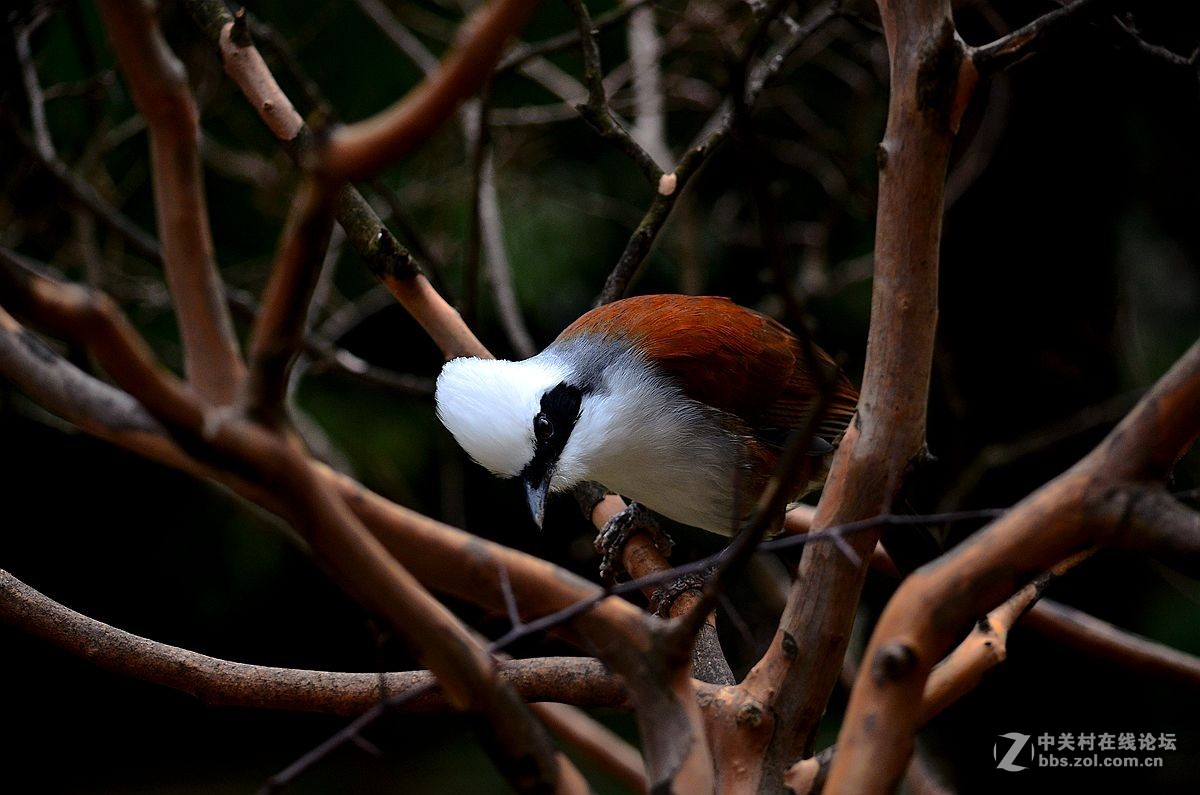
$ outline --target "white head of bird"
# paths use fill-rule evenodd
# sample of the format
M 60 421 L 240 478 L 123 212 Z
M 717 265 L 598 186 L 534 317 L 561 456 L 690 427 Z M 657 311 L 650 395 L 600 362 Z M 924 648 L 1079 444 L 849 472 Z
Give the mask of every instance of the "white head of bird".
M 778 322 L 721 298 L 662 295 L 623 299 L 585 313 L 540 354 L 520 362 L 463 358 L 448 361 L 436 381 L 437 416 L 475 461 L 498 476 L 522 480 L 534 520 L 541 526 L 548 493 L 563 491 L 590 479 L 677 522 L 728 535 L 748 516 L 773 472 L 790 431 L 806 426 L 819 403 L 815 366 L 834 370 L 830 358 L 814 346 L 804 346 Z M 854 411 L 858 393 L 839 371 L 804 463 L 789 481 L 790 494 L 798 497 L 823 483 L 832 451 Z

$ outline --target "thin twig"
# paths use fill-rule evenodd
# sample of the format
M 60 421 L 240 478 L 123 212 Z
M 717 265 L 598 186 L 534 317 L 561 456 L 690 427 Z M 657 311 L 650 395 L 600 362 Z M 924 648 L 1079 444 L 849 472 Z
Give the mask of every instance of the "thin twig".
M 517 68 L 533 59 L 563 51 L 577 44 L 581 39 L 580 30 L 577 28 L 539 42 L 518 45 L 512 48 L 496 67 L 495 76 Z M 592 30 L 601 31 L 621 22 L 636 10 L 652 3 L 654 0 L 632 0 L 592 19 Z
M 1185 56 L 1175 52 L 1166 47 L 1150 42 L 1143 38 L 1132 19 L 1132 14 L 1126 20 L 1114 15 L 1113 20 L 1120 29 L 1124 31 L 1141 51 L 1151 56 L 1174 66 L 1189 68 L 1195 68 L 1200 58 L 1200 46 L 1195 47 L 1190 54 Z
M 30 122 L 37 151 L 44 161 L 57 160 L 57 154 L 47 122 L 45 111 L 45 97 L 38 75 L 37 68 L 30 49 L 30 37 L 50 16 L 49 8 L 43 7 L 37 10 L 29 21 L 15 26 L 12 30 L 15 46 L 15 50 L 29 107 Z
M 47 159 L 25 132 L 16 127 L 6 113 L 0 113 L 10 131 L 14 133 L 17 140 L 42 166 L 73 201 L 96 217 L 104 226 L 121 237 L 137 255 L 162 266 L 162 250 L 154 236 L 147 232 L 109 203 L 85 180 L 74 172 L 58 157 Z
M 1092 6 L 1097 5 L 1097 0 L 1076 0 L 1068 4 L 1045 14 L 1026 25 L 990 43 L 968 49 L 968 55 L 981 73 L 993 72 L 1007 67 L 1034 51 L 1045 39 L 1061 30 L 1074 19 Z
M 734 121 L 731 102 L 726 101 L 713 114 L 671 172 L 663 177 L 655 197 L 606 280 L 604 286 L 595 301 L 596 306 L 608 303 L 624 296 L 646 259 L 659 233 L 669 218 L 676 201 L 690 178 L 701 167 L 708 157 L 729 135 Z M 789 36 L 781 51 L 772 50 L 760 65 L 752 70 L 746 89 L 746 105 L 752 105 L 763 88 L 779 71 L 786 61 L 786 54 L 794 51 L 809 37 L 830 21 L 843 13 L 837 3 L 830 3 L 812 15 L 808 23 Z M 753 57 L 747 50 L 745 57 Z
M 584 81 L 588 89 L 587 101 L 576 105 L 576 110 L 601 136 L 615 145 L 636 164 L 652 187 L 658 189 L 664 173 L 654 159 L 633 137 L 611 110 L 604 84 L 598 45 L 595 38 L 595 30 L 584 0 L 566 0 L 569 8 L 576 18 L 584 62 Z
M 538 351 L 523 318 L 516 293 L 512 270 L 506 252 L 496 184 L 496 172 L 493 146 L 481 130 L 481 137 L 486 138 L 483 147 L 479 188 L 477 197 L 480 228 L 487 267 L 486 272 L 493 294 L 496 311 L 506 335 L 516 354 L 524 359 L 533 355 Z M 486 120 L 487 110 L 483 107 L 481 114 Z

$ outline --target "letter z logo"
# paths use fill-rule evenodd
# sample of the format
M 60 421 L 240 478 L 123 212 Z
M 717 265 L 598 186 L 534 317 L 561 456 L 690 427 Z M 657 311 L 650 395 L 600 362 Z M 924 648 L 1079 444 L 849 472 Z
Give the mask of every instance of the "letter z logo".
M 1027 766 L 1015 764 L 1015 760 L 1030 738 L 1030 735 L 1013 732 L 999 735 L 999 737 L 1012 741 L 1007 753 L 997 762 L 997 769 L 1013 772 L 1024 770 Z M 998 742 L 993 746 L 993 758 L 996 759 L 998 755 Z

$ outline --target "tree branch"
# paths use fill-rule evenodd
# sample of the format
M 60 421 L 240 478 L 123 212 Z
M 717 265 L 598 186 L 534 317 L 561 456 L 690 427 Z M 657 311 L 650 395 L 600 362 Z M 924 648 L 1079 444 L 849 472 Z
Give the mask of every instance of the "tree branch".
M 371 175 L 427 139 L 453 112 L 462 100 L 472 94 L 487 80 L 510 37 L 519 31 L 536 5 L 535 0 L 493 0 L 461 25 L 458 45 L 444 58 L 440 69 L 393 106 L 370 118 L 336 131 L 331 137 L 321 167 L 322 173 L 331 179 L 357 179 Z
M 229 405 L 236 399 L 244 373 L 215 260 L 205 201 L 199 150 L 198 112 L 188 89 L 184 68 L 163 39 L 152 7 L 148 3 L 104 0 L 100 4 L 101 14 L 118 62 L 138 108 L 148 126 L 157 221 L 167 282 L 176 305 L 188 379 L 204 398 L 216 405 Z
M 660 649 L 659 624 L 630 604 L 549 563 L 449 527 L 383 499 L 342 474 L 308 460 L 301 469 L 293 449 L 235 417 L 211 422 L 201 443 L 195 430 L 204 424 L 188 393 L 177 389 L 168 376 L 145 375 L 146 386 L 134 378 L 151 365 L 138 361 L 116 379 L 158 412 L 140 422 L 171 428 L 171 441 L 158 435 L 102 426 L 95 432 L 184 470 L 201 473 L 293 521 L 336 573 L 383 565 L 403 579 L 403 570 L 382 556 L 375 540 L 359 537 L 344 546 L 325 535 L 333 518 L 332 530 L 353 533 L 360 520 L 396 558 L 410 564 L 415 575 L 443 591 L 489 608 L 502 603 L 499 570 L 507 572 L 522 613 L 540 618 L 521 629 L 522 635 L 565 624 L 628 683 L 645 744 L 647 771 L 652 783 L 707 790 L 712 772 L 702 721 L 686 672 L 669 666 Z M 0 297 L 38 311 L 41 320 L 54 325 L 56 313 L 70 316 L 72 307 L 53 283 L 17 268 L 0 268 Z M 10 360 L 32 368 L 8 373 L 20 384 L 31 383 L 57 407 L 80 408 L 56 393 L 45 377 L 47 367 L 72 374 L 74 387 L 84 386 L 102 395 L 113 390 L 76 371 L 43 346 L 35 354 Z M 138 338 L 122 332 L 120 315 L 110 308 L 99 312 L 89 339 L 105 367 L 128 359 L 127 343 Z M 357 571 L 353 591 L 383 615 L 398 618 L 413 603 L 379 576 Z M 434 644 L 458 644 L 453 624 L 433 627 L 444 608 L 423 598 L 411 609 L 423 611 L 421 616 L 407 615 L 405 627 Z M 4 314 L 0 319 L 0 352 L 26 349 L 23 330 Z M 471 690 L 439 677 L 456 705 Z M 223 453 L 219 463 L 193 458 L 209 445 Z M 503 699 L 507 688 L 493 680 L 483 694 Z M 249 469 L 230 465 L 254 456 L 259 447 L 264 449 Z M 441 662 L 436 648 L 425 662 L 437 673 Z M 343 504 L 353 510 L 353 517 L 339 515 Z M 83 417 L 82 423 L 97 427 L 96 418 Z M 58 326 L 66 334 L 71 328 L 59 317 Z M 471 681 L 475 668 L 459 672 Z
M 565 703 L 551 703 L 548 698 L 544 703 L 531 704 L 531 709 L 559 739 L 576 749 L 584 757 L 610 775 L 632 792 L 643 793 L 648 791 L 646 781 L 644 761 L 638 751 L 619 736 L 578 709 Z M 576 658 L 548 658 L 569 660 Z M 592 685 L 585 679 L 586 685 Z
M 584 0 L 567 0 L 568 7 L 576 19 L 584 63 L 584 76 L 588 91 L 587 102 L 575 105 L 578 112 L 597 133 L 617 147 L 636 164 L 652 187 L 659 188 L 664 173 L 652 156 L 639 144 L 619 120 L 615 118 L 609 106 L 603 79 L 603 72 L 593 24 Z
M 1200 658 L 1123 630 L 1075 608 L 1047 599 L 1040 602 L 1025 616 L 1023 624 L 1051 639 L 1068 645 L 1094 657 L 1156 680 L 1176 683 L 1194 688 L 1200 688 Z
M 814 529 L 844 524 L 874 514 L 887 513 L 911 464 L 924 450 L 925 417 L 937 313 L 937 270 L 946 164 L 958 121 L 974 84 L 974 72 L 951 23 L 949 3 L 934 0 L 896 6 L 881 2 L 891 62 L 891 88 L 887 130 L 879 149 L 880 183 L 871 320 L 862 390 L 857 413 L 838 448 L 813 525 Z M 743 682 L 744 698 L 772 716 L 775 725 L 761 735 L 764 785 L 776 789 L 790 760 L 810 754 L 814 733 L 838 674 L 871 552 L 879 532 L 857 534 L 850 542 L 859 564 L 828 544 L 806 548 L 780 626 L 769 650 Z
M 285 399 L 292 367 L 304 342 L 311 299 L 321 272 L 332 229 L 332 198 L 327 186 L 309 178 L 301 187 L 294 201 L 252 334 L 250 347 L 251 357 L 245 404 L 249 416 L 274 427 L 281 427 L 286 421 Z
M 854 687 L 839 740 L 840 750 L 829 780 L 833 792 L 884 792 L 893 787 L 910 753 L 917 719 L 919 699 L 934 661 L 953 643 L 959 631 L 979 613 L 990 610 L 1037 570 L 1096 543 L 1126 544 L 1137 535 L 1137 524 L 1129 521 L 1137 501 L 1124 486 L 1162 478 L 1200 432 L 1200 341 L 1174 365 L 1099 446 L 1068 471 L 1032 494 L 1007 514 L 946 555 L 915 572 L 901 586 L 882 614 L 864 658 L 867 662 Z
M 440 712 L 450 707 L 429 671 L 415 671 L 395 673 L 344 673 L 280 668 L 232 662 L 143 638 L 79 614 L 43 595 L 5 571 L 0 571 L 0 620 L 110 672 L 189 693 L 207 705 L 357 715 L 385 698 L 425 689 L 428 693 L 403 703 L 405 712 Z M 619 679 L 606 672 L 602 663 L 590 658 L 556 657 L 507 661 L 498 664 L 498 674 L 526 700 L 618 708 L 627 704 L 625 690 Z
M 982 75 L 1002 70 L 1028 55 L 1049 38 L 1080 17 L 1091 7 L 1098 5 L 1097 0 L 1076 0 L 1050 12 L 988 44 L 967 48 L 968 56 Z
M 436 675 L 454 708 L 479 712 L 492 732 L 494 759 L 518 789 L 582 781 L 570 763 L 555 748 L 514 691 L 496 678 L 494 663 L 469 632 L 369 533 L 328 481 L 320 477 L 310 461 L 287 440 L 241 418 L 206 408 L 186 387 L 156 365 L 144 343 L 110 301 L 81 287 L 60 284 L 6 261 L 0 272 L 0 297 L 15 301 L 19 308 L 92 352 L 118 384 L 139 400 L 189 453 L 264 485 L 283 514 L 354 596 L 386 619 L 415 650 L 419 659 Z
M 623 297 L 644 263 L 659 233 L 665 225 L 678 198 L 689 180 L 728 136 L 732 128 L 734 119 L 732 102 L 726 101 L 712 115 L 672 170 L 658 181 L 658 189 L 650 206 L 630 238 L 595 301 L 595 305 L 602 305 Z M 807 23 L 799 27 L 753 69 L 747 86 L 746 105 L 752 106 L 762 88 L 775 76 L 787 61 L 786 56 L 831 20 L 842 14 L 838 3 L 831 2 L 812 14 Z M 755 52 L 748 47 L 742 57 L 747 60 L 754 57 Z
M 448 359 L 463 355 L 488 356 L 487 351 L 454 310 L 437 292 L 422 273 L 418 262 L 387 228 L 360 193 L 347 185 L 337 195 L 336 216 L 349 241 L 375 275 L 422 326 Z M 218 49 L 226 72 L 292 158 L 302 163 L 314 156 L 314 137 L 275 80 L 249 37 L 243 20 L 237 22 L 219 0 L 185 0 L 185 5 L 193 19 Z

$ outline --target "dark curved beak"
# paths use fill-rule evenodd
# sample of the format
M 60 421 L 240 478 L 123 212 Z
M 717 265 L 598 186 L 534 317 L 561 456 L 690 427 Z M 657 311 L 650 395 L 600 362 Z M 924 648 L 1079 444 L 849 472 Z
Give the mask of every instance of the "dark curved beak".
M 525 481 L 526 494 L 529 508 L 533 520 L 540 530 L 543 525 L 545 510 L 545 504 L 550 486 L 551 474 L 548 474 L 536 482 L 528 480 Z

